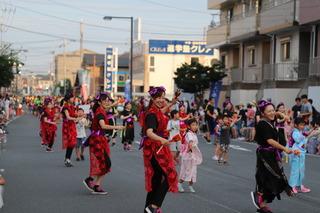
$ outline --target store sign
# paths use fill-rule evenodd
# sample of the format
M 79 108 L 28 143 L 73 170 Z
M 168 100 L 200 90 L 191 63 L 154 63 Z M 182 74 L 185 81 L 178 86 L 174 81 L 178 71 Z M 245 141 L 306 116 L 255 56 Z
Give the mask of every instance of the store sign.
M 105 79 L 105 91 L 109 91 L 108 92 L 112 91 L 112 72 L 111 70 L 113 62 L 113 48 L 106 48 L 105 59 L 105 68 L 104 73 Z
M 213 56 L 214 54 L 213 49 L 210 49 L 206 47 L 206 42 L 200 41 L 191 41 L 171 40 L 149 40 L 149 53 L 152 54 L 174 54 L 195 55 L 208 55 Z

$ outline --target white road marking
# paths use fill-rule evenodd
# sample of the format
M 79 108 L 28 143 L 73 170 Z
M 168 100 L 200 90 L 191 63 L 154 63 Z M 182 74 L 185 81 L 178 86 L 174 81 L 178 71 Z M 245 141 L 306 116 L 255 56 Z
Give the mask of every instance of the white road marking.
M 249 152 L 252 152 L 252 150 L 244 148 L 238 145 L 230 145 L 230 148 L 237 150 Z

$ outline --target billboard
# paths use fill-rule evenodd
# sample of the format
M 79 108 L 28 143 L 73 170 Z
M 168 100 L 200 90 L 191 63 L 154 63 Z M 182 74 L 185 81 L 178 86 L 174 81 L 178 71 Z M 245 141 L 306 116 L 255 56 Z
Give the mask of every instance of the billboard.
M 211 56 L 215 55 L 213 49 L 210 49 L 206 47 L 206 42 L 202 41 L 192 41 L 172 40 L 149 40 L 149 53 L 152 54 L 172 54 L 193 55 L 204 55 Z

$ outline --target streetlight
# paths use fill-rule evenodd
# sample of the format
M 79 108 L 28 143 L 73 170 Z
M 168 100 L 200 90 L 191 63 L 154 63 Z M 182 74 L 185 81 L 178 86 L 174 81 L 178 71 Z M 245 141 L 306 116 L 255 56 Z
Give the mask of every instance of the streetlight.
M 129 17 L 115 16 L 105 16 L 104 15 L 103 20 L 107 21 L 111 21 L 113 19 L 129 19 L 131 23 L 130 38 L 130 96 L 129 94 L 131 101 L 133 98 L 133 17 Z

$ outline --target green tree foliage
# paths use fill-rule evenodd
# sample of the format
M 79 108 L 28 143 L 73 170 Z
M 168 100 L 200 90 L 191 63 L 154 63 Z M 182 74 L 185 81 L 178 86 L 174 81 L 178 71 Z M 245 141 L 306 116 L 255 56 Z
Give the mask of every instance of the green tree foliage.
M 175 73 L 176 77 L 174 79 L 176 84 L 178 88 L 183 90 L 183 92 L 190 93 L 194 93 L 195 95 L 198 93 L 202 94 L 207 89 L 209 89 L 212 82 L 222 80 L 226 75 L 224 72 L 224 65 L 220 62 L 215 63 L 211 67 L 207 66 L 204 66 L 198 62 L 194 62 L 190 64 L 186 63 L 179 67 Z
M 5 45 L 0 48 L 0 88 L 3 87 L 10 87 L 11 83 L 14 79 L 14 74 L 18 72 L 18 67 L 17 65 L 21 64 L 21 61 L 20 63 L 17 56 L 17 52 L 16 52 L 11 49 L 10 50 L 10 45 Z

